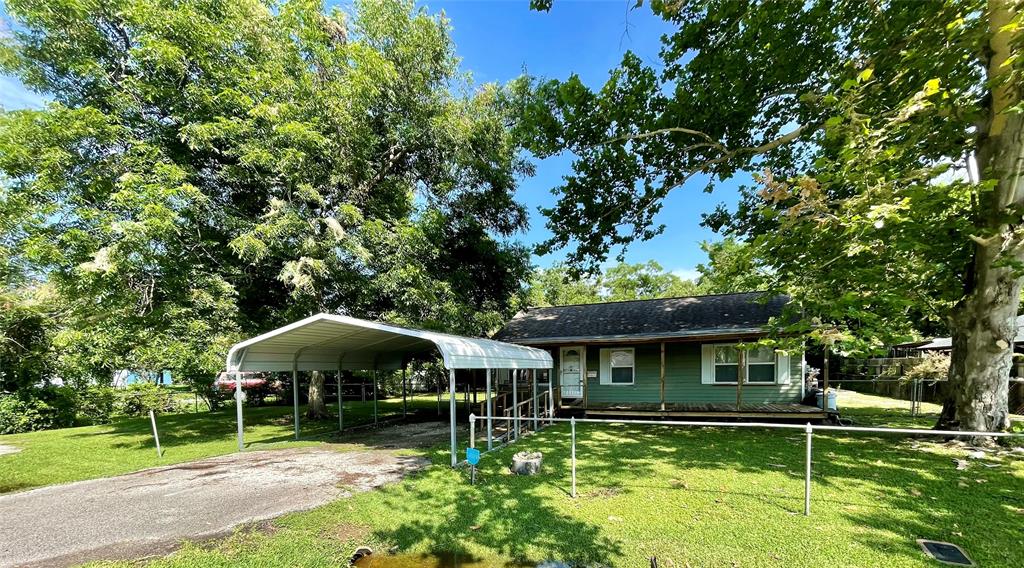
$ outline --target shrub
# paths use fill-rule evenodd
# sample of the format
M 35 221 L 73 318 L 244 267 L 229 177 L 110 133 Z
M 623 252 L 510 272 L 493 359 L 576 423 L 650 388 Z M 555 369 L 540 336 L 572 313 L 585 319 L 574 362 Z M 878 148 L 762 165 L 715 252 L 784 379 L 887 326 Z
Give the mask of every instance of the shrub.
M 918 380 L 927 381 L 942 381 L 947 379 L 950 365 L 950 356 L 942 353 L 926 353 L 921 361 L 906 371 L 903 378 L 908 381 Z
M 74 393 L 71 389 L 50 387 L 39 389 L 26 389 L 17 394 L 0 394 L 0 435 L 71 426 L 74 422 L 74 412 L 75 402 Z
M 78 391 L 77 418 L 76 422 L 84 424 L 102 424 L 109 423 L 115 412 L 115 405 L 117 398 L 116 391 L 111 386 L 89 385 Z
M 119 392 L 118 413 L 125 416 L 135 417 L 147 415 L 151 409 L 156 412 L 170 412 L 175 410 L 175 406 L 173 392 L 151 383 L 134 383 Z

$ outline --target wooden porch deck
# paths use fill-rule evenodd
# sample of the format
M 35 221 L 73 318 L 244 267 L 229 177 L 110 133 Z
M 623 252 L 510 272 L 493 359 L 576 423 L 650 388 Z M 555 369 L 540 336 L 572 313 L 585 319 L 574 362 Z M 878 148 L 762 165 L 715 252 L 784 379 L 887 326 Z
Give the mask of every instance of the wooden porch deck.
M 666 403 L 663 411 L 659 403 L 599 403 L 591 402 L 585 408 L 568 406 L 562 408 L 582 410 L 589 416 L 598 416 L 673 417 L 700 418 L 768 418 L 802 420 L 818 420 L 827 418 L 827 413 L 818 407 L 788 403 L 743 404 L 738 407 L 733 403 Z

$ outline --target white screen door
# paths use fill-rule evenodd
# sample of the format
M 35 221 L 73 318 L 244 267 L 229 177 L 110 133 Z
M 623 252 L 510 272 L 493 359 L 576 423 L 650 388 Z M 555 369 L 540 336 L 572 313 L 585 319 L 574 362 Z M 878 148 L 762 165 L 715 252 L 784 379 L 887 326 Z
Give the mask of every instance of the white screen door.
M 560 353 L 560 385 L 562 398 L 573 399 L 582 398 L 583 393 L 582 356 L 583 351 L 582 347 L 562 347 Z

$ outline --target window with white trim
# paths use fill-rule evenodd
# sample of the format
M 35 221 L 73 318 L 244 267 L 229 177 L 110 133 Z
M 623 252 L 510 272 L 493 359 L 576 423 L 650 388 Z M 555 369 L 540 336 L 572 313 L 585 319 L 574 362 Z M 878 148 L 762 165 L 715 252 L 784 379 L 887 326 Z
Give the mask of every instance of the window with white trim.
M 634 348 L 614 348 L 610 350 L 609 360 L 610 366 L 610 380 L 611 384 L 624 384 L 629 385 L 634 384 L 635 374 L 635 353 Z
M 746 378 L 745 383 L 756 384 L 774 384 L 776 380 L 776 358 L 774 350 L 769 347 L 757 347 L 746 352 Z M 739 375 L 739 350 L 735 344 L 719 344 L 714 346 L 713 381 L 717 384 L 737 384 Z
M 747 366 L 746 383 L 756 383 L 771 384 L 776 382 L 776 354 L 772 348 L 763 346 L 747 351 L 746 356 Z

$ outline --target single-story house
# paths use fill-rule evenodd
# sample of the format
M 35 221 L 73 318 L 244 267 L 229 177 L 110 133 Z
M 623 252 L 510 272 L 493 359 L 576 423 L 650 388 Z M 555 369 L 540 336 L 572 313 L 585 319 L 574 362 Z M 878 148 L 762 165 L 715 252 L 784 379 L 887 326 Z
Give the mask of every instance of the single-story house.
M 824 419 L 822 409 L 801 404 L 805 395 L 805 361 L 802 353 L 789 353 L 763 347 L 741 352 L 736 343 L 754 341 L 767 335 L 769 320 L 780 315 L 789 298 L 756 292 L 531 308 L 518 314 L 492 338 L 499 341 L 548 350 L 553 358 L 553 387 L 557 407 L 563 411 L 577 411 L 586 415 L 607 415 Z

